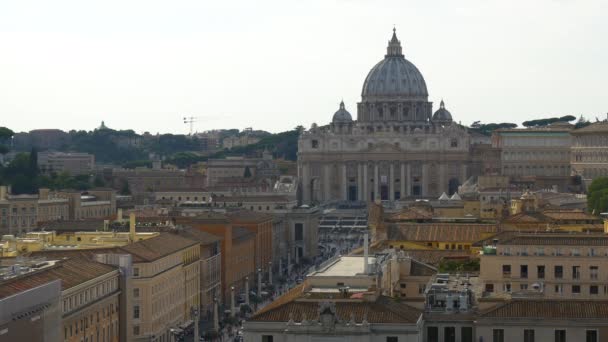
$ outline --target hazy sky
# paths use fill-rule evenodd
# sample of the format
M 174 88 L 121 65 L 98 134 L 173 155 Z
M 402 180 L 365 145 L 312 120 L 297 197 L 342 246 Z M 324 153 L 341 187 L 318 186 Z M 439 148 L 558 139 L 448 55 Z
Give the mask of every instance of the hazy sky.
M 406 57 L 422 71 L 435 109 L 442 97 L 455 120 L 467 125 L 476 119 L 485 122 L 506 121 L 520 123 L 526 119 L 570 114 L 604 118 L 608 109 L 608 0 L 512 0 L 380 1 L 376 0 L 178 1 L 115 1 L 7 0 L 0 2 L 0 125 L 20 131 L 38 128 L 93 129 L 104 119 L 108 127 L 138 131 L 187 133 L 182 116 L 201 116 L 194 128 L 199 131 L 216 128 L 246 128 L 280 131 L 300 125 L 328 124 L 342 97 L 354 117 L 365 75 L 383 57 L 395 23 Z

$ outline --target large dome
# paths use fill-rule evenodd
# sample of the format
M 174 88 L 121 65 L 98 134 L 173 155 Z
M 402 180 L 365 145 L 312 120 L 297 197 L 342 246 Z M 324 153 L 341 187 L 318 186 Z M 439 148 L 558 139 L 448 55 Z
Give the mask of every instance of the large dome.
M 393 35 L 387 48 L 387 53 L 384 59 L 375 65 L 370 71 L 364 82 L 362 90 L 362 97 L 381 97 L 414 98 L 426 101 L 428 97 L 427 87 L 424 78 L 416 66 L 403 57 L 400 41 L 397 39 L 395 29 Z

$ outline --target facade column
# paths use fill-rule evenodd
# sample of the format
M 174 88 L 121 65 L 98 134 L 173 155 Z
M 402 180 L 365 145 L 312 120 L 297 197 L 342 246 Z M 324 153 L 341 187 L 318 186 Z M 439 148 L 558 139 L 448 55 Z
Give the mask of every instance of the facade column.
M 467 179 L 466 173 L 467 171 L 467 165 L 463 163 L 461 166 L 460 175 L 460 183 L 461 185 L 465 183 Z
M 369 194 L 368 183 L 369 185 L 368 170 L 369 166 L 367 162 L 365 162 L 363 166 L 363 195 L 362 199 L 367 202 L 369 199 Z
M 404 198 L 406 195 L 405 189 L 406 185 L 405 170 L 405 165 L 402 161 L 402 163 L 400 163 L 400 198 Z
M 395 181 L 394 172 L 394 165 L 392 162 L 389 166 L 389 199 L 392 201 L 396 200 L 395 199 L 395 190 L 394 185 Z
M 357 200 L 359 201 L 364 200 L 363 197 L 364 192 L 363 191 L 363 183 L 362 166 L 359 162 L 359 164 L 357 164 Z
M 424 163 L 423 163 L 422 167 L 421 180 L 421 192 L 422 196 L 427 196 L 428 187 L 427 182 L 428 168 L 428 164 Z
M 310 176 L 309 164 L 307 163 L 303 163 L 302 166 L 302 173 L 303 199 L 302 199 L 305 204 L 307 204 L 311 202 Z
M 347 166 L 344 162 L 341 166 L 341 171 L 342 187 L 341 196 L 340 194 L 341 199 L 347 201 L 348 199 L 348 187 L 347 170 Z
M 323 166 L 323 189 L 324 193 L 323 197 L 325 201 L 330 201 L 331 197 L 330 180 L 330 170 L 331 166 L 327 164 Z
M 378 162 L 374 163 L 374 201 L 380 199 L 379 192 L 379 182 L 380 184 L 379 175 L 379 168 L 377 163 Z
M 446 166 L 444 163 L 440 163 L 442 164 L 439 164 L 439 193 L 448 192 L 446 180 Z
M 407 189 L 406 190 L 407 196 L 411 196 L 412 194 L 412 184 L 411 169 L 411 165 L 409 162 L 406 167 L 407 172 L 406 175 L 406 181 L 407 179 L 406 185 Z

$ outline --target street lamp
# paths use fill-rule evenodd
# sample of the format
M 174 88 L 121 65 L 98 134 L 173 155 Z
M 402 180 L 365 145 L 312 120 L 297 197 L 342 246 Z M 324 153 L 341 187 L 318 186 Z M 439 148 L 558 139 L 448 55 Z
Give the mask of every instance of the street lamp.
M 246 289 L 245 297 L 246 305 L 248 306 L 250 305 L 249 294 L 249 276 L 245 277 L 245 291 Z
M 261 299 L 262 282 L 262 278 L 261 280 L 262 274 L 262 269 L 260 268 L 259 267 L 257 271 L 258 273 L 258 290 L 257 294 Z
M 234 286 L 231 286 L 231 316 L 234 317 L 235 315 L 235 290 Z
M 199 309 L 193 306 L 192 308 L 191 306 L 191 312 L 190 312 L 192 320 L 193 320 L 194 324 L 194 341 L 200 340 L 199 329 Z
M 268 271 L 269 277 L 269 284 L 272 285 L 272 263 L 270 260 L 268 263 L 269 267 Z

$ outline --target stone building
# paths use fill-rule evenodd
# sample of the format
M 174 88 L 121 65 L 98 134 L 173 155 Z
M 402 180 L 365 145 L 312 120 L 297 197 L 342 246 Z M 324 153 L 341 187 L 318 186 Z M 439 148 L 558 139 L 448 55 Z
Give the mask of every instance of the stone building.
M 38 152 L 37 159 L 38 165 L 41 171 L 46 174 L 67 172 L 71 175 L 80 175 L 89 174 L 95 169 L 95 159 L 94 155 L 86 153 L 76 153 L 54 152 Z
M 493 148 L 500 149 L 501 157 L 502 175 L 514 177 L 537 176 L 555 176 L 567 177 L 571 175 L 570 166 L 570 153 L 572 125 L 565 123 L 557 123 L 547 127 L 523 129 L 501 129 L 493 132 Z
M 0 299 L 28 289 L 38 289 L 41 295 L 48 293 L 39 288 L 53 281 L 59 281 L 60 293 L 58 308 L 60 314 L 61 324 L 57 324 L 59 339 L 66 342 L 87 341 L 102 341 L 115 342 L 119 341 L 119 272 L 117 268 L 82 258 L 72 258 L 63 260 L 47 261 L 39 261 L 24 266 L 24 270 L 31 267 L 31 271 L 0 282 Z M 41 317 L 41 313 L 46 310 L 44 306 L 32 307 L 32 321 L 39 319 L 44 322 L 48 317 Z M 24 294 L 23 302 L 37 300 Z M 36 339 L 25 338 L 18 340 L 28 341 Z M 0 332 L 0 342 L 4 340 Z M 28 335 L 23 331 L 23 337 Z M 52 332 L 50 336 L 56 335 Z
M 496 235 L 494 243 L 486 246 L 480 260 L 480 278 L 483 279 L 485 296 L 490 297 L 514 294 L 533 294 L 549 299 L 606 299 L 608 295 L 607 274 L 608 237 L 604 234 L 546 233 L 516 233 Z
M 581 176 L 584 182 L 588 185 L 594 178 L 608 176 L 608 121 L 604 121 L 589 125 L 589 126 L 572 131 L 573 142 L 571 150 L 571 163 L 574 174 Z
M 438 110 L 433 113 L 424 78 L 418 69 L 404 57 L 401 44 L 394 32 L 384 59 L 374 66 L 367 76 L 362 88 L 362 97 L 357 106 L 357 119 L 353 120 L 343 101 L 329 125 L 319 127 L 315 124 L 301 135 L 298 144 L 298 172 L 301 179 L 304 203 L 335 200 L 364 201 L 379 199 L 384 200 L 394 200 L 411 196 L 438 196 L 444 192 L 452 194 L 466 179 L 470 162 L 470 136 L 465 128 L 453 122 L 451 114 L 442 101 Z

